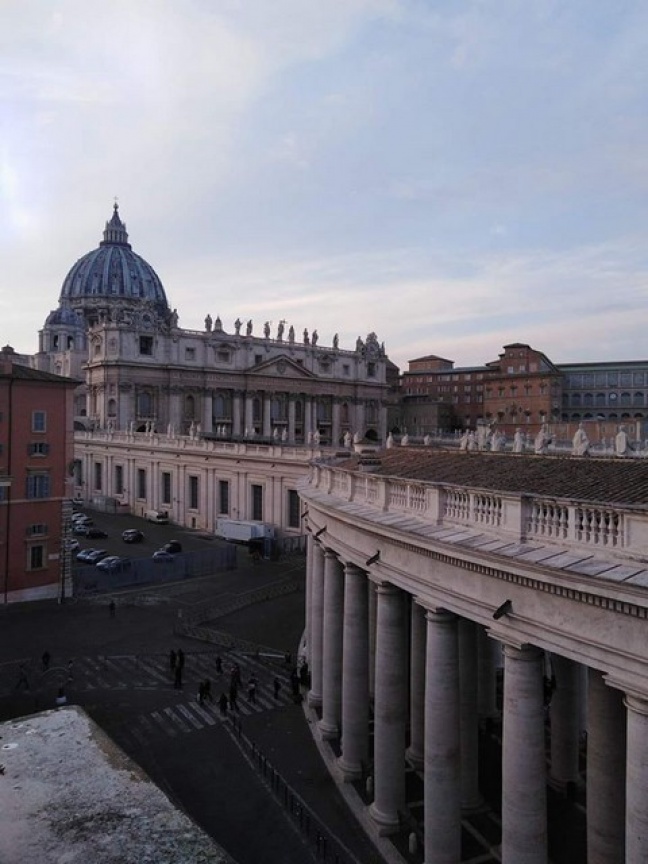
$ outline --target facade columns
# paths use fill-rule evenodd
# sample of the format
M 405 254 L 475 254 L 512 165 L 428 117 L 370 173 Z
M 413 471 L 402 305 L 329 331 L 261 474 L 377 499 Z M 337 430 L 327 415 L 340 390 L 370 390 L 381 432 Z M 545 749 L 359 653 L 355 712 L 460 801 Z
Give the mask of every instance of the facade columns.
M 336 739 L 340 733 L 342 696 L 342 664 L 343 628 L 344 577 L 341 563 L 335 553 L 327 549 L 324 553 L 324 578 L 323 643 L 322 716 L 319 727 L 323 740 Z
M 424 830 L 425 864 L 459 864 L 461 858 L 460 755 L 459 664 L 458 629 L 456 617 L 443 611 L 427 611 L 427 636 L 425 702 Z
M 525 645 L 520 648 L 505 644 L 502 767 L 502 864 L 547 864 L 546 783 L 543 693 L 543 651 L 535 646 Z
M 420 770 L 424 767 L 425 695 L 426 655 L 426 616 L 425 609 L 412 598 L 411 609 L 410 640 L 410 743 L 407 753 L 408 760 L 415 769 Z
M 312 408 L 310 396 L 305 396 L 303 407 L 303 436 L 304 444 L 307 445 L 311 443 L 312 423 Z
M 240 437 L 241 433 L 241 412 L 242 396 L 241 391 L 234 391 L 232 401 L 232 435 L 235 437 Z
M 332 446 L 337 447 L 340 443 L 341 432 L 340 421 L 340 413 L 341 407 L 339 398 L 333 396 L 332 401 L 332 413 L 331 442 Z
M 478 641 L 477 623 L 461 617 L 459 621 L 459 667 L 461 765 L 461 807 L 468 810 L 474 809 L 481 805 L 482 799 L 479 789 L 479 752 L 478 703 Z
M 249 437 L 253 437 L 254 430 L 253 409 L 253 404 L 254 394 L 250 392 L 246 392 L 245 397 L 245 431 Z
M 289 394 L 288 399 L 288 439 L 287 443 L 291 445 L 295 444 L 296 437 L 295 428 L 296 406 L 296 398 L 294 394 Z
M 311 677 L 311 689 L 309 693 L 309 704 L 314 707 L 319 707 L 322 703 L 323 635 L 324 585 L 324 553 L 320 544 L 314 541 L 313 546 L 313 562 L 311 596 L 311 620 L 312 630 L 310 643 L 311 647 L 310 661 Z
M 626 714 L 623 703 L 623 695 L 620 691 L 606 685 L 603 674 L 591 667 L 588 671 L 587 713 L 588 736 L 587 741 L 587 856 L 589 864 L 625 864 L 625 809 L 626 787 L 625 769 L 626 751 Z
M 627 751 L 626 774 L 626 864 L 644 864 L 648 859 L 648 699 L 626 694 L 625 703 L 627 710 Z
M 213 430 L 213 395 L 211 391 L 206 391 L 203 396 L 203 415 L 202 428 L 203 434 L 211 434 Z
M 478 661 L 479 667 L 478 690 L 478 709 L 480 717 L 491 718 L 497 716 L 497 692 L 496 653 L 501 655 L 501 644 L 490 637 L 485 629 L 479 627 L 478 634 Z
M 368 761 L 369 743 L 369 665 L 368 642 L 368 581 L 366 573 L 348 562 L 345 566 L 342 696 L 342 755 L 338 763 L 345 780 L 349 781 L 361 778 Z
M 262 433 L 265 438 L 270 438 L 272 434 L 271 421 L 271 393 L 266 391 L 263 396 L 263 418 Z
M 552 671 L 555 677 L 556 688 L 552 695 L 550 706 L 551 734 L 551 765 L 550 772 L 552 780 L 561 787 L 578 780 L 579 773 L 580 701 L 580 665 L 557 654 L 551 654 Z
M 370 809 L 371 816 L 377 824 L 379 832 L 384 834 L 396 832 L 399 827 L 399 814 L 405 808 L 405 749 L 407 702 L 407 664 L 404 604 L 401 590 L 388 584 L 376 585 L 377 604 L 374 749 L 374 801 Z

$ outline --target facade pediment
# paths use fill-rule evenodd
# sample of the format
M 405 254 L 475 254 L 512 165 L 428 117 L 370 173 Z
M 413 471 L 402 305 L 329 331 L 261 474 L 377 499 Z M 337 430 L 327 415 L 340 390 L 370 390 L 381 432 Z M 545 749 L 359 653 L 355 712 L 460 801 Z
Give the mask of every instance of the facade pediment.
M 269 359 L 248 369 L 248 374 L 255 376 L 275 376 L 286 379 L 303 379 L 312 380 L 318 377 L 308 370 L 304 369 L 301 365 L 285 355 Z

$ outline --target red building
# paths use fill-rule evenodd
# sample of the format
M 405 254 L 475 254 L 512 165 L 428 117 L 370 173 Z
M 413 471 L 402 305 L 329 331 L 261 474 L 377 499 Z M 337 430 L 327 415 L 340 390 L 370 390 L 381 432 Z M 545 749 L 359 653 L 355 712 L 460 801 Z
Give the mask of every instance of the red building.
M 12 361 L 13 350 L 6 346 L 0 354 L 0 602 L 4 603 L 52 597 L 64 598 L 66 577 L 69 570 L 69 557 L 63 548 L 64 518 L 69 518 L 70 503 L 66 483 L 73 460 L 73 392 L 78 384 L 76 380 L 33 369 Z

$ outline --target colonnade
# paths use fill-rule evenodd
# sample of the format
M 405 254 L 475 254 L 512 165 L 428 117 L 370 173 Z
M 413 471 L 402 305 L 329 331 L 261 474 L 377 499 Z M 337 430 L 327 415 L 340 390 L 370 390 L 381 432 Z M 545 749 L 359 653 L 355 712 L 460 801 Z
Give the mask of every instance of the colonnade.
M 548 864 L 547 783 L 560 787 L 579 782 L 579 749 L 582 733 L 587 732 L 587 844 L 589 864 L 644 864 L 648 859 L 648 696 L 622 691 L 606 684 L 604 670 L 588 668 L 554 652 L 549 656 L 556 684 L 549 709 L 546 701 L 547 655 L 539 646 L 506 641 L 501 627 L 494 633 L 474 621 L 428 602 L 344 559 L 310 535 L 308 548 L 306 606 L 306 645 L 311 674 L 310 705 L 320 713 L 319 731 L 323 739 L 340 739 L 339 769 L 347 782 L 371 776 L 374 796 L 368 811 L 381 834 L 396 832 L 407 809 L 405 779 L 408 764 L 423 773 L 425 864 L 460 864 L 461 813 L 480 806 L 478 735 L 480 718 L 496 713 L 496 666 L 503 663 L 502 740 L 501 861 L 505 864 Z M 548 766 L 545 736 L 548 711 L 552 730 Z M 370 759 L 370 711 L 373 715 L 373 755 Z

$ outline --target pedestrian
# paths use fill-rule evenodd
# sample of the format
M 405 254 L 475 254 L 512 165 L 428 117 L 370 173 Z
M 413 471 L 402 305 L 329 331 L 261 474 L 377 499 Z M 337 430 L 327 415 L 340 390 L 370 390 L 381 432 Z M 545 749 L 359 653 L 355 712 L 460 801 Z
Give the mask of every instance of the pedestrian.
M 232 684 L 229 691 L 229 706 L 232 711 L 238 711 L 237 696 L 237 690 L 236 686 Z
M 51 657 L 50 653 L 46 650 L 42 655 L 42 665 L 43 671 L 47 671 L 49 669 Z
M 73 661 L 71 658 L 68 662 L 67 667 L 67 681 L 71 681 L 74 677 L 73 672 Z
M 299 677 L 301 686 L 308 689 L 309 685 L 309 667 L 307 661 L 303 660 L 300 667 L 299 673 Z
M 111 599 L 110 603 L 109 604 L 109 613 L 111 618 L 115 617 L 116 608 L 114 600 Z
M 234 664 L 231 671 L 231 683 L 238 689 L 241 683 L 241 673 L 239 664 Z
M 292 668 L 290 677 L 292 692 L 293 697 L 298 697 L 300 693 L 300 681 L 296 666 Z
M 175 650 L 171 649 L 169 656 L 170 671 L 172 675 L 175 673 L 177 661 L 177 656 Z
M 177 663 L 178 667 L 182 670 L 184 669 L 185 661 L 185 656 L 183 650 L 179 647 L 177 654 Z
M 276 676 L 273 681 L 273 685 L 274 695 L 275 699 L 278 699 L 281 687 L 281 682 Z
M 203 686 L 204 692 L 204 700 L 206 701 L 213 702 L 213 698 L 211 690 L 211 682 L 209 679 L 205 679 Z
M 175 668 L 174 683 L 174 689 L 182 689 L 182 667 L 177 664 Z
M 202 680 L 199 684 L 197 700 L 200 705 L 203 705 L 205 700 L 205 686 Z
M 256 676 L 252 675 L 249 680 L 248 685 L 248 701 L 251 703 L 256 703 L 256 697 L 257 681 Z
M 29 681 L 27 677 L 25 664 L 20 664 L 19 671 L 19 677 L 17 682 L 15 686 L 15 690 L 17 691 L 22 688 L 30 691 Z
M 228 706 L 228 698 L 224 691 L 220 696 L 218 701 L 220 712 L 222 716 L 227 716 Z
M 57 696 L 55 700 L 55 704 L 59 707 L 67 704 L 67 696 L 66 698 L 64 687 L 59 687 Z
M 222 664 L 222 660 L 220 656 L 217 656 L 215 661 L 215 665 L 217 674 L 222 674 L 223 669 Z

